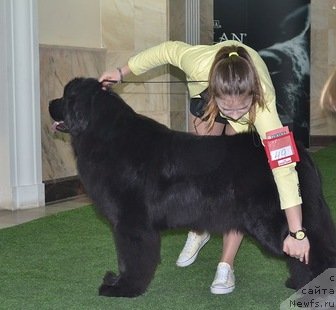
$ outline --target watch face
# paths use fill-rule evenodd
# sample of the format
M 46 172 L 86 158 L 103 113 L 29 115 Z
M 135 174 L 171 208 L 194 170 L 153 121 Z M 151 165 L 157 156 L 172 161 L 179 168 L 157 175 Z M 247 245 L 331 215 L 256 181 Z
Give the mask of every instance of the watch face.
M 303 231 L 299 231 L 297 232 L 295 237 L 297 238 L 295 239 L 301 240 L 305 238 L 305 233 Z

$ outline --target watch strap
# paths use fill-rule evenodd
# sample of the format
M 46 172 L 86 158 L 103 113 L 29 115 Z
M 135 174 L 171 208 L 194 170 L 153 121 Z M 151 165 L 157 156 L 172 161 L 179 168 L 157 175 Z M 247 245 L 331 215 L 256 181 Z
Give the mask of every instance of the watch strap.
M 295 232 L 293 232 L 289 231 L 289 235 L 294 238 L 298 240 L 303 240 L 306 236 L 306 230 L 307 229 L 304 228 L 300 229 Z M 299 233 L 300 234 L 303 234 L 303 237 L 302 238 L 298 238 Z

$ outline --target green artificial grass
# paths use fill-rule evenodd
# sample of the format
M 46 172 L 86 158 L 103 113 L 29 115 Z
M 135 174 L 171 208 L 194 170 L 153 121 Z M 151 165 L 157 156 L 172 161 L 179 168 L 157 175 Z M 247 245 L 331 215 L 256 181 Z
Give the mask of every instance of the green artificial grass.
M 126 309 L 194 309 L 253 309 L 260 310 L 279 309 L 280 303 L 295 292 L 283 286 L 288 274 L 285 263 L 281 260 L 267 255 L 249 238 L 245 238 L 236 259 L 235 271 L 236 277 L 236 289 L 231 295 L 212 295 L 209 290 L 221 252 L 221 236 L 213 236 L 194 264 L 186 268 L 175 267 L 175 261 L 185 242 L 186 231 L 162 233 L 161 263 L 147 292 L 142 296 L 132 299 L 99 297 L 97 291 L 106 270 L 117 271 L 116 254 L 109 227 L 103 220 L 98 217 L 91 205 L 57 214 L 14 227 L 0 230 L 0 309 Z M 326 198 L 336 219 L 336 195 L 335 191 L 336 165 L 336 146 L 332 146 L 312 154 L 322 173 Z
M 336 144 L 334 144 L 317 152 L 312 154 L 312 156 L 318 167 L 322 175 L 322 179 L 323 191 L 328 204 L 330 208 L 333 212 L 333 217 L 336 222 Z

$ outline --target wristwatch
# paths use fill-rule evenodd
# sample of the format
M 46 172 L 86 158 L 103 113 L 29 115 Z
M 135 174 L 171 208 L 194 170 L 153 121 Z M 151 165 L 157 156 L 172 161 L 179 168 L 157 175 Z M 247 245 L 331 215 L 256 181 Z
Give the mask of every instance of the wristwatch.
M 306 230 L 307 229 L 303 228 L 295 232 L 293 232 L 289 231 L 289 235 L 294 238 L 298 240 L 303 240 L 306 236 Z

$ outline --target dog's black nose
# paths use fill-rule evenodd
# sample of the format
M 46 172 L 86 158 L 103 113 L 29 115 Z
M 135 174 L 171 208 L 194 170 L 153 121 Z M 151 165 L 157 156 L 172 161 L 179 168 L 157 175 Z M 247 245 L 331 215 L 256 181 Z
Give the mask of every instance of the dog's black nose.
M 60 99 L 55 99 L 50 101 L 49 104 L 49 113 L 52 119 L 55 121 L 52 126 L 52 129 L 55 133 L 55 131 L 59 131 L 65 133 L 69 133 L 69 131 L 67 127 L 64 123 L 64 103 L 63 98 L 58 98 Z
M 63 111 L 64 106 L 63 101 L 62 99 L 54 99 L 49 102 L 49 113 L 53 120 L 57 121 L 59 122 L 64 120 Z

